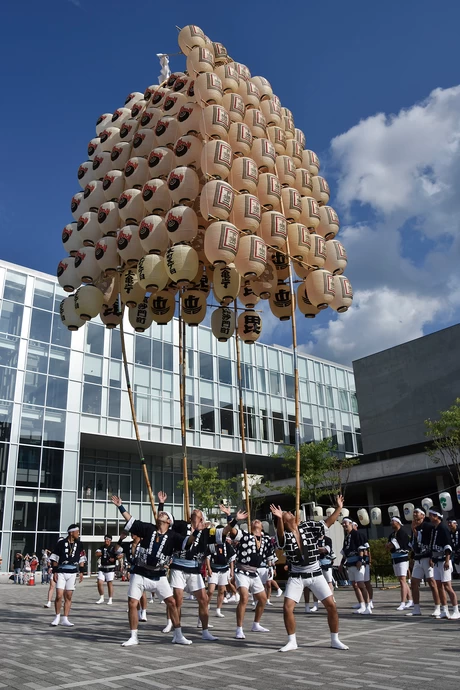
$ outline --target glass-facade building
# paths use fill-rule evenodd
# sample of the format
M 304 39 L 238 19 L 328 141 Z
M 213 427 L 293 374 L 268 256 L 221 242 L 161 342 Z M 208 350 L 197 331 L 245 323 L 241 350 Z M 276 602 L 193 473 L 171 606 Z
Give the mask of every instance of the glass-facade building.
M 150 520 L 151 512 L 139 464 L 122 364 L 119 329 L 108 331 L 97 318 L 73 334 L 60 323 L 59 302 L 66 296 L 52 276 L 0 261 L 0 544 L 4 570 L 9 568 L 12 551 L 33 552 L 52 545 L 70 523 L 79 521 L 86 542 L 99 542 L 106 532 L 117 534 L 120 526 L 119 515 L 109 500 L 112 493 L 118 493 L 132 514 Z M 166 490 L 177 518 L 182 516 L 182 491 L 176 487 L 182 476 L 179 388 L 178 322 L 176 318 L 166 326 L 154 325 L 143 334 L 135 334 L 127 322 L 126 346 L 139 426 L 153 490 Z M 238 399 L 234 342 L 218 343 L 208 327 L 186 328 L 186 421 L 190 475 L 197 464 L 219 463 L 223 477 L 241 474 Z M 292 352 L 284 348 L 259 343 L 242 346 L 242 371 L 248 471 L 276 479 L 278 462 L 269 457 L 284 444 L 294 443 L 294 377 Z M 311 356 L 299 355 L 301 441 L 333 437 L 341 454 L 352 456 L 362 452 L 353 370 Z

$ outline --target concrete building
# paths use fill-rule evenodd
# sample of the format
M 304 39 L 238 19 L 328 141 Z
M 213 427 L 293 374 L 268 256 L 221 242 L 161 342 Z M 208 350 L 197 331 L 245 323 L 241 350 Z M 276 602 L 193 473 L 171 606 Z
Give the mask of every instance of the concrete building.
M 139 464 L 122 368 L 119 331 L 106 330 L 97 318 L 73 335 L 61 325 L 58 306 L 64 295 L 54 277 L 0 261 L 0 536 L 4 570 L 8 570 L 12 551 L 32 552 L 51 547 L 70 522 L 79 521 L 88 550 L 107 532 L 117 534 L 120 527 L 119 514 L 109 501 L 111 493 L 119 493 L 132 514 L 150 520 L 151 512 Z M 154 491 L 165 490 L 175 515 L 182 517 L 182 492 L 176 486 L 182 478 L 178 366 L 178 325 L 175 319 L 167 327 L 152 326 L 145 334 L 137 334 L 126 324 L 126 344 L 137 413 L 149 472 Z M 190 473 L 199 464 L 220 463 L 222 476 L 229 477 L 241 473 L 234 343 L 218 343 L 207 327 L 187 328 L 187 393 L 186 418 Z M 242 347 L 244 400 L 249 472 L 276 477 L 278 466 L 269 456 L 294 439 L 294 385 L 292 352 L 285 349 L 259 343 Z M 352 369 L 309 356 L 299 356 L 302 431 L 302 441 L 334 436 L 341 454 L 354 455 L 360 452 L 361 437 Z

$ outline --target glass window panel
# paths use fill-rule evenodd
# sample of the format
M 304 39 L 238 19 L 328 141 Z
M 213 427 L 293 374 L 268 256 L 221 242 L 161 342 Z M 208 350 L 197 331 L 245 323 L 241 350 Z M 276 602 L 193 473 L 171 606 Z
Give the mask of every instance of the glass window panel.
M 220 403 L 222 407 L 226 404 L 231 404 L 233 399 L 233 392 L 231 387 L 230 386 L 226 386 L 220 385 L 219 387 L 219 391 Z
M 300 357 L 299 356 L 298 363 L 299 373 L 299 377 L 302 378 L 306 379 L 308 378 L 307 373 L 307 360 Z
M 358 405 L 356 393 L 352 392 L 351 395 L 351 406 L 352 412 L 355 414 L 359 414 Z
M 120 419 L 121 394 L 121 390 L 119 389 L 109 388 L 109 405 L 108 416 L 110 417 Z
M 30 531 L 36 531 L 37 504 L 38 492 L 30 489 L 28 490 L 16 490 L 15 495 L 13 521 L 13 530 Z
M 322 386 L 319 384 L 317 384 L 317 396 L 318 404 L 322 406 L 324 406 L 324 401 L 323 386 Z
M 300 380 L 299 383 L 299 396 L 301 401 L 303 402 L 307 402 L 309 401 L 308 390 L 308 386 L 307 382 Z
M 201 431 L 215 433 L 215 424 L 214 409 L 203 405 L 200 406 L 201 426 Z
M 94 534 L 100 536 L 101 536 L 105 535 L 106 531 L 106 529 L 105 524 L 106 526 L 105 520 L 96 520 L 94 523 Z
M 71 332 L 65 327 L 60 318 L 58 314 L 53 314 L 53 320 L 51 338 L 51 342 L 56 345 L 69 348 L 71 344 Z
M 241 366 L 242 384 L 243 388 L 247 389 L 252 390 L 254 389 L 253 376 L 253 369 L 250 365 L 242 363 Z
M 226 384 L 232 384 L 232 364 L 231 360 L 220 357 L 218 358 L 219 380 L 220 382 Z
M 256 425 L 254 412 L 254 408 L 250 406 L 243 406 L 244 421 L 245 429 L 245 433 L 248 438 L 256 438 Z
M 48 379 L 46 402 L 47 407 L 52 407 L 62 409 L 67 409 L 67 400 L 68 380 L 61 378 L 57 378 L 49 376 Z
M 163 357 L 162 342 L 153 338 L 152 343 L 152 365 L 154 368 L 161 369 L 163 368 Z
M 213 381 L 214 380 L 213 369 L 213 360 L 212 356 L 203 352 L 199 352 L 200 372 L 200 378 L 201 378 Z
M 203 404 L 214 405 L 213 384 L 211 383 L 207 383 L 203 381 L 200 384 L 200 402 Z
M 19 446 L 16 485 L 21 486 L 38 487 L 41 449 L 36 447 Z
M 345 378 L 345 373 L 342 369 L 338 369 L 336 370 L 337 376 L 338 387 L 343 388 L 345 388 L 347 384 L 346 385 Z
M 39 445 L 42 443 L 43 419 L 43 410 L 39 408 L 35 408 L 27 405 L 23 405 L 22 412 L 20 432 L 20 443 Z
M 194 391 L 194 379 L 189 377 L 186 377 L 186 400 L 193 402 L 195 398 Z
M 35 279 L 35 286 L 34 293 L 33 306 L 51 311 L 53 310 L 54 290 L 54 284 L 39 279 Z
M 119 334 L 118 329 L 113 329 L 111 332 L 111 358 L 121 360 L 122 358 L 122 354 L 120 338 Z
M 330 386 L 325 386 L 326 401 L 326 405 L 330 408 L 334 408 L 334 402 L 333 398 L 332 387 Z
M 271 394 L 274 395 L 281 395 L 281 382 L 279 373 L 277 372 L 270 371 L 270 382 Z
M 153 393 L 157 395 L 161 395 L 161 373 L 160 371 L 152 370 L 151 375 L 151 386 Z
M 103 359 L 97 356 L 86 354 L 84 362 L 84 381 L 89 383 L 102 384 L 102 371 Z
M 291 415 L 288 415 L 288 422 L 289 440 L 289 444 L 291 445 L 295 445 L 295 416 Z
M 186 360 L 187 374 L 190 376 L 194 376 L 194 351 L 188 348 L 186 356 Z
M 173 371 L 173 345 L 168 343 L 163 343 L 163 369 L 166 371 Z
M 153 423 L 159 426 L 161 422 L 160 423 L 161 417 L 161 400 L 157 398 L 152 398 L 152 415 Z
M 4 401 L 0 401 L 0 441 L 10 441 L 13 406 L 13 404 Z
M 46 379 L 45 375 L 30 372 L 26 372 L 25 377 L 24 394 L 23 399 L 25 403 L 37 405 L 44 405 L 45 397 Z
M 93 521 L 91 520 L 83 520 L 82 523 L 82 534 L 85 535 L 92 535 L 93 533 Z
M 203 352 L 210 353 L 212 352 L 212 344 L 211 331 L 203 328 L 198 328 L 198 349 Z
M 17 302 L 24 303 L 25 292 L 27 276 L 10 270 L 8 270 L 6 276 L 4 292 L 4 299 L 11 300 Z
M 33 309 L 30 330 L 30 339 L 36 340 L 48 343 L 50 340 L 52 313 L 36 309 Z
M 14 393 L 16 378 L 16 370 L 3 367 L 0 367 L 0 399 L 10 400 L 14 400 Z
M 120 485 L 120 496 L 126 497 L 129 498 L 130 494 L 130 476 L 121 474 L 119 477 Z
M 309 389 L 310 397 L 309 395 L 310 400 L 313 404 L 317 404 L 316 387 L 315 383 L 311 382 L 309 382 Z
M 150 424 L 151 423 L 150 406 L 150 397 L 136 393 L 135 398 L 136 411 L 138 422 Z
M 360 431 L 361 430 L 357 428 L 356 431 L 356 442 L 357 452 L 360 454 L 364 453 L 363 452 L 362 439 Z
M 286 397 L 289 398 L 294 399 L 295 397 L 295 389 L 294 376 L 289 375 L 285 375 L 285 377 Z
M 258 375 L 259 391 L 263 393 L 267 393 L 266 377 L 266 373 L 264 369 L 259 369 L 258 371 Z
M 96 324 L 92 323 L 88 323 L 86 330 L 86 352 L 93 354 L 99 355 L 103 355 L 104 344 L 105 328 Z
M 261 431 L 262 439 L 266 441 L 270 440 L 269 439 L 269 423 L 266 409 L 262 409 L 261 412 Z
M 174 423 L 173 416 L 173 406 L 172 401 L 163 400 L 162 409 L 162 422 L 163 426 L 167 427 L 171 427 Z
M 338 391 L 339 395 L 339 409 L 343 411 L 349 411 L 349 409 L 348 392 L 344 390 L 340 390 Z
M 19 338 L 11 336 L 4 334 L 0 334 L 0 365 L 12 367 L 16 367 L 18 362 L 18 358 Z
M 274 412 L 273 415 L 273 439 L 275 443 L 285 443 L 285 437 L 284 420 L 282 414 Z
M 99 386 L 86 383 L 84 385 L 83 398 L 82 411 L 83 413 L 100 415 L 101 413 L 102 388 Z
M 285 373 L 288 374 L 292 374 L 294 373 L 293 364 L 293 355 L 289 353 L 282 353 L 283 367 Z
M 35 341 L 29 341 L 28 354 L 26 366 L 27 370 L 39 373 L 47 373 L 49 354 L 49 344 L 40 343 Z
M 50 410 L 46 409 L 44 417 L 44 429 L 43 442 L 44 446 L 50 446 L 58 448 L 64 448 L 65 434 L 66 413 L 55 410 Z M 67 381 L 64 382 L 67 386 Z
M 13 335 L 20 335 L 22 323 L 23 311 L 23 306 L 12 302 L 4 301 L 2 307 L 0 318 L 0 332 L 7 333 Z
M 67 378 L 69 374 L 69 350 L 53 345 L 50 348 L 49 369 L 49 373 L 52 375 Z
M 271 369 L 277 371 L 279 370 L 278 353 L 277 351 L 271 348 L 268 348 L 268 363 L 269 369 Z
M 135 338 L 135 363 L 143 365 L 151 368 L 152 363 L 151 342 L 149 338 L 136 335 Z
M 40 477 L 40 486 L 43 488 L 61 489 L 62 485 L 63 461 L 63 451 L 49 448 L 44 448 L 42 458 Z
M 166 393 L 172 393 L 173 387 L 173 375 L 165 372 L 163 375 L 163 392 Z M 164 396 L 167 397 L 169 396 Z
M 107 477 L 106 473 L 97 473 L 96 478 L 96 500 L 105 500 L 107 496 Z
M 131 501 L 141 501 L 141 483 L 142 479 L 140 470 L 134 469 L 131 472 Z
M 115 361 L 110 361 L 109 366 L 109 385 L 116 388 L 120 388 L 121 386 L 122 367 L 121 362 Z
M 345 431 L 344 434 L 345 448 L 345 452 L 353 454 L 354 452 L 353 438 L 353 434 L 349 431 Z
M 228 409 L 221 409 L 220 414 L 221 434 L 233 436 L 234 434 L 234 415 L 232 410 Z
M 187 429 L 193 430 L 196 428 L 195 425 L 195 405 L 191 403 L 187 403 L 186 406 L 186 425 Z

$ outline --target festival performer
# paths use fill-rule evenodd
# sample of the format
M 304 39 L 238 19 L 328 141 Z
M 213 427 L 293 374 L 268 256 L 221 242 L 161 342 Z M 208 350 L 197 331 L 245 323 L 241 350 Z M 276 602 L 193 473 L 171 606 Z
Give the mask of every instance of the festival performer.
M 171 516 L 165 511 L 159 512 L 155 525 L 137 520 L 130 515 L 123 505 L 120 497 L 112 496 L 112 502 L 119 510 L 126 522 L 124 530 L 140 537 L 140 542 L 134 556 L 134 565 L 128 588 L 129 620 L 131 633 L 130 638 L 121 646 L 131 646 L 139 644 L 138 637 L 138 603 L 145 591 L 153 591 L 166 601 L 174 629 L 172 643 L 186 645 L 193 643 L 184 637 L 180 625 L 179 617 L 172 590 L 166 576 L 166 568 L 170 561 L 174 551 L 182 546 L 183 540 L 180 535 L 170 530 Z
M 441 609 L 440 618 L 460 619 L 460 614 L 458 608 L 458 600 L 452 586 L 452 553 L 451 536 L 448 527 L 442 522 L 443 516 L 439 509 L 433 507 L 429 509 L 429 518 L 433 528 L 431 544 L 432 559 L 434 566 L 434 577 L 439 594 Z M 447 598 L 448 594 L 453 610 L 452 614 L 449 614 Z
M 252 520 L 251 525 L 251 532 L 244 531 L 239 528 L 233 529 L 231 535 L 236 545 L 235 578 L 235 584 L 240 596 L 236 611 L 237 625 L 235 639 L 246 639 L 243 630 L 243 624 L 250 592 L 253 596 L 256 604 L 251 632 L 268 632 L 270 631 L 259 624 L 267 601 L 265 588 L 258 571 L 274 553 L 274 548 L 269 536 L 263 533 L 261 520 Z M 231 512 L 226 506 L 220 505 L 221 510 L 229 517 Z M 238 513 L 236 520 L 248 518 L 246 513 Z M 228 524 L 235 524 L 235 520 Z
M 51 625 L 56 627 L 60 624 L 67 627 L 72 627 L 75 625 L 70 622 L 68 617 L 70 612 L 73 592 L 75 589 L 75 584 L 78 571 L 79 573 L 79 582 L 82 582 L 85 565 L 87 561 L 86 555 L 82 544 L 79 539 L 80 533 L 79 525 L 71 524 L 68 528 L 66 537 L 59 539 L 50 556 L 50 560 L 53 571 L 53 578 L 56 585 L 55 611 L 56 615 Z M 64 614 L 61 620 L 61 607 L 64 599 Z
M 372 611 L 374 607 L 373 598 L 373 589 L 371 581 L 371 572 L 372 558 L 370 546 L 368 540 L 367 542 L 367 537 L 364 537 L 364 545 L 363 543 L 365 549 L 364 554 L 364 565 L 365 569 L 364 578 L 364 584 L 368 593 L 369 599 L 369 606 Z M 359 608 L 359 605 L 356 607 Z
M 304 588 L 308 587 L 316 599 L 322 602 L 327 612 L 329 628 L 331 633 L 331 647 L 336 649 L 345 650 L 349 648 L 339 640 L 338 632 L 339 622 L 336 605 L 328 583 L 325 578 L 319 562 L 320 555 L 317 542 L 324 537 L 327 529 L 335 522 L 343 507 L 343 497 L 338 495 L 336 510 L 323 521 L 301 521 L 290 512 L 284 511 L 279 506 L 271 505 L 270 509 L 276 519 L 276 529 L 278 546 L 283 549 L 290 568 L 288 581 L 285 590 L 283 611 L 285 627 L 288 634 L 288 643 L 278 651 L 287 652 L 298 648 L 296 637 L 296 625 L 294 613 L 296 604 L 300 601 Z
M 228 539 L 221 544 L 210 544 L 208 547 L 207 561 L 208 581 L 208 601 L 209 607 L 216 585 L 218 589 L 217 598 L 216 616 L 221 618 L 225 617 L 221 610 L 226 591 L 226 588 L 229 582 L 234 576 L 234 563 L 236 554 Z
M 100 560 L 100 564 L 98 572 L 97 583 L 98 590 L 100 597 L 96 604 L 100 604 L 104 603 L 104 582 L 106 582 L 109 596 L 107 604 L 112 606 L 113 600 L 113 582 L 115 574 L 116 562 L 123 560 L 123 551 L 122 547 L 116 544 L 112 544 L 112 538 L 109 534 L 104 536 L 104 543 L 100 548 L 95 551 L 96 555 Z
M 422 579 L 429 585 L 435 605 L 435 609 L 431 615 L 436 618 L 440 618 L 440 600 L 438 591 L 434 577 L 433 564 L 431 560 L 431 543 L 433 527 L 430 522 L 425 521 L 425 513 L 422 508 L 415 508 L 413 512 L 412 533 L 410 544 L 413 553 L 414 561 L 414 566 L 412 572 L 411 583 L 412 595 L 414 606 L 412 611 L 406 615 L 411 616 L 421 616 L 420 599 L 420 583 Z
M 394 574 L 398 579 L 400 584 L 401 598 L 401 602 L 397 609 L 399 611 L 413 607 L 410 589 L 407 583 L 407 576 L 409 568 L 410 537 L 402 528 L 402 521 L 397 517 L 392 517 L 391 524 L 393 530 L 389 536 L 386 547 L 390 552 L 392 560 Z
M 451 543 L 453 552 L 453 556 L 452 557 L 455 569 L 458 575 L 460 572 L 460 532 L 458 529 L 457 520 L 454 518 L 448 518 L 447 522 L 450 532 Z
M 333 563 L 335 559 L 335 555 L 333 548 L 332 540 L 326 535 L 318 540 L 319 562 L 324 576 L 330 588 L 332 595 L 334 595 L 333 568 Z M 304 589 L 305 609 L 305 613 L 316 613 L 321 603 L 318 599 L 310 608 L 309 603 L 310 589 Z
M 353 529 L 352 520 L 346 516 L 342 521 L 342 525 L 345 535 L 342 553 L 343 554 L 342 565 L 346 566 L 348 573 L 348 578 L 351 583 L 360 606 L 354 612 L 358 614 L 368 615 L 372 613 L 369 603 L 369 595 L 364 583 L 365 571 L 365 566 L 364 561 L 365 553 L 364 540 L 360 532 Z

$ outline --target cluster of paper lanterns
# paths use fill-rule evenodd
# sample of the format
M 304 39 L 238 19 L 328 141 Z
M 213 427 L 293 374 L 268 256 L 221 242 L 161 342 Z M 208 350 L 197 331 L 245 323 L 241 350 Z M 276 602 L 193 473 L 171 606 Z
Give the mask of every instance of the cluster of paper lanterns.
M 71 294 L 61 305 L 61 319 L 73 331 L 98 314 L 109 329 L 118 326 L 122 318 L 120 301 L 129 308 L 129 321 L 138 332 L 147 329 L 152 323 L 165 324 L 174 317 L 176 294 L 180 297 L 183 319 L 190 325 L 198 325 L 205 318 L 208 300 L 217 306 L 211 317 L 212 332 L 220 341 L 230 338 L 236 326 L 235 311 L 228 307 L 238 298 L 238 332 L 246 343 L 258 340 L 263 326 L 258 300 L 269 300 L 270 309 L 281 321 L 290 319 L 293 299 L 301 313 L 310 318 L 329 306 L 338 312 L 346 312 L 352 301 L 352 287 L 343 273 L 347 264 L 346 250 L 336 238 L 339 228 L 338 214 L 329 205 L 329 186 L 321 175 L 317 154 L 306 148 L 305 134 L 295 126 L 291 111 L 282 106 L 265 77 L 252 77 L 247 67 L 232 60 L 222 44 L 210 41 L 198 27 L 190 25 L 179 31 L 179 45 L 186 58 L 186 71 L 172 74 L 164 84 L 150 86 L 143 92 L 130 92 L 122 108 L 98 117 L 95 136 L 88 144 L 88 159 L 77 170 L 82 190 L 72 197 L 71 209 L 74 220 L 63 229 L 62 242 L 68 255 L 58 265 L 58 281 Z M 297 275 L 297 294 L 292 294 L 289 281 L 290 264 Z

